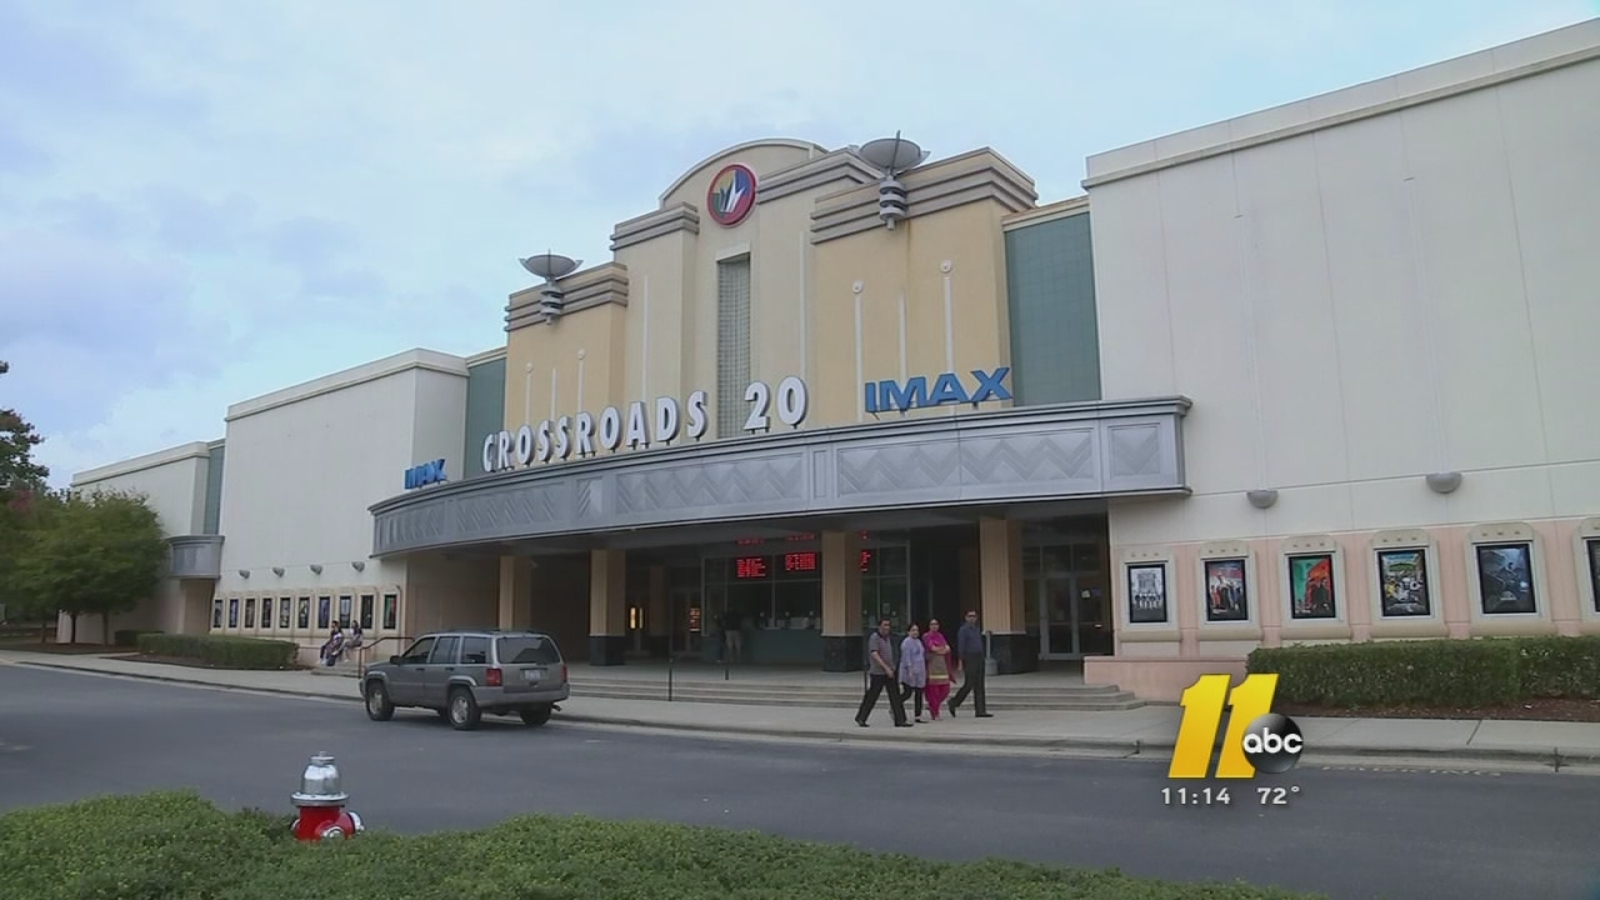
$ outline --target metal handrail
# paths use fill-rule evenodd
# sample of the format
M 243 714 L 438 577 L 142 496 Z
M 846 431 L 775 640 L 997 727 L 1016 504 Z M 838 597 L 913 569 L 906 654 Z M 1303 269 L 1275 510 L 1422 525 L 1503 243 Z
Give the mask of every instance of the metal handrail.
M 369 644 L 365 643 L 357 649 L 359 654 L 358 672 L 360 676 L 364 678 L 370 658 L 370 652 L 386 641 L 395 641 L 405 643 L 412 642 L 413 638 L 395 635 L 391 635 L 378 638 Z

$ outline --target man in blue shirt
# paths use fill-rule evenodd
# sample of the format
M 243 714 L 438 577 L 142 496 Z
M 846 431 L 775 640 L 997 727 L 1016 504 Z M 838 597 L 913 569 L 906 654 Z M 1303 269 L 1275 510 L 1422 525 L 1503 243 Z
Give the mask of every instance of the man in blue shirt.
M 890 619 L 884 618 L 879 621 L 878 630 L 869 637 L 867 648 L 867 664 L 869 672 L 869 683 L 855 719 L 859 727 L 868 727 L 868 718 L 874 707 L 880 694 L 887 688 L 889 696 L 890 708 L 895 727 L 911 727 L 912 723 L 907 720 L 903 699 L 898 688 L 898 649 L 892 635 L 892 624 Z
M 975 713 L 976 718 L 993 717 L 987 712 L 985 683 L 986 669 L 986 657 L 983 638 L 978 623 L 977 611 L 967 611 L 965 621 L 958 630 L 955 650 L 960 662 L 964 680 L 960 690 L 947 703 L 951 716 L 955 716 L 957 708 L 970 694 L 974 695 Z

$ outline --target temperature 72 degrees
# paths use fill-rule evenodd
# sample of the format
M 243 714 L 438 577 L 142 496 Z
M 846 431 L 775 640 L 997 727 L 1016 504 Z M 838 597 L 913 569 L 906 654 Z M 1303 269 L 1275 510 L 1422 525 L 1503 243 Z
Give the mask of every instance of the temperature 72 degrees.
M 1298 785 L 1287 787 L 1257 787 L 1256 790 L 1258 794 L 1260 805 L 1289 805 L 1289 797 L 1300 794 L 1301 789 Z

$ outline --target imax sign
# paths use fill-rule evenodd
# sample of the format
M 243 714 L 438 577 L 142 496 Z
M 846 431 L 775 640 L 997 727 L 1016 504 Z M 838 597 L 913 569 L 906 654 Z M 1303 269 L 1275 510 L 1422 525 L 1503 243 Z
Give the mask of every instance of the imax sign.
M 1013 397 L 1004 385 L 1010 367 L 1000 367 L 991 372 L 972 370 L 973 388 L 970 392 L 960 376 L 952 371 L 938 375 L 930 389 L 927 377 L 921 376 L 911 378 L 902 384 L 892 379 L 864 384 L 865 411 L 874 414 L 882 412 L 906 412 L 910 409 L 1009 400 Z
M 444 459 L 439 459 L 407 469 L 404 474 L 404 489 L 410 490 L 438 483 L 447 482 L 447 477 Z

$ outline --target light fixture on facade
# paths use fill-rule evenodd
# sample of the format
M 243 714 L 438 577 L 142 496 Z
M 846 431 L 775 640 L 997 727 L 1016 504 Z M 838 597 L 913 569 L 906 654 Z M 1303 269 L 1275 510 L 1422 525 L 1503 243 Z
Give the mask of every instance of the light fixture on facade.
M 1462 482 L 1462 473 L 1453 471 L 1432 473 L 1426 476 L 1426 482 L 1431 490 L 1440 494 L 1448 494 L 1456 490 Z
M 323 566 L 319 564 L 311 564 L 309 567 L 310 571 L 314 574 L 320 575 L 323 571 Z
M 1274 489 L 1258 489 L 1247 492 L 1247 498 L 1251 505 L 1258 509 L 1264 510 L 1274 506 L 1278 498 L 1278 491 Z
M 582 264 L 582 260 L 576 260 L 548 252 L 544 254 L 532 256 L 519 260 L 524 269 L 545 281 L 540 290 L 540 308 L 549 322 L 553 323 L 563 312 L 565 297 L 557 282 L 576 271 Z
M 238 572 L 239 576 L 244 579 L 248 579 L 250 576 L 250 570 L 246 569 L 239 569 Z
M 272 571 L 276 576 L 281 577 L 286 573 L 284 567 L 276 566 L 272 567 Z
M 364 571 L 365 567 L 365 561 L 351 561 L 351 567 L 358 572 Z
M 884 173 L 879 182 L 879 216 L 889 230 L 893 230 L 897 222 L 906 218 L 908 214 L 907 192 L 898 175 L 924 162 L 930 154 L 912 141 L 904 139 L 898 131 L 894 137 L 870 141 L 859 148 L 857 155 Z

